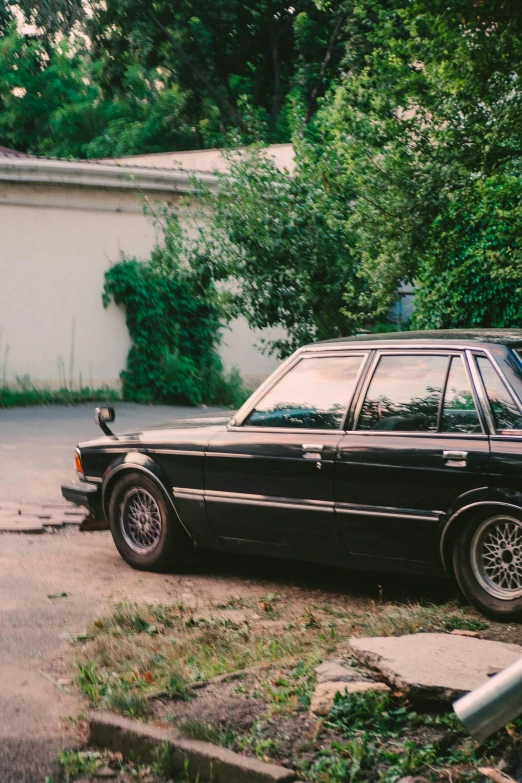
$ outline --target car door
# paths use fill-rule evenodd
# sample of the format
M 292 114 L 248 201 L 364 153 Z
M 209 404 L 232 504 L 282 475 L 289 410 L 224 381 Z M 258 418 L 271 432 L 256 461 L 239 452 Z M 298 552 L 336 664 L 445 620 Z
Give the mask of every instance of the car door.
M 343 544 L 351 554 L 432 562 L 438 559 L 438 522 L 449 505 L 462 494 L 487 485 L 489 446 L 464 356 L 457 351 L 397 350 L 376 352 L 356 411 L 354 429 L 346 433 L 340 443 L 335 482 L 336 511 Z
M 518 364 L 510 361 L 507 367 L 502 364 L 502 353 L 492 345 L 492 352 L 498 352 L 499 356 L 486 355 L 482 352 L 474 351 L 470 352 L 471 367 L 477 379 L 477 387 L 483 398 L 491 434 L 490 479 L 492 497 L 518 505 L 522 504 L 522 409 L 521 402 L 503 371 L 508 372 L 515 389 L 522 390 L 522 370 Z
M 251 407 L 236 424 L 211 439 L 205 458 L 205 499 L 209 521 L 225 547 L 234 550 L 248 548 L 262 551 L 264 545 L 287 549 L 292 547 L 312 553 L 339 547 L 339 540 L 335 522 L 333 484 L 334 463 L 347 409 L 367 352 L 300 353 L 285 372 L 253 399 Z

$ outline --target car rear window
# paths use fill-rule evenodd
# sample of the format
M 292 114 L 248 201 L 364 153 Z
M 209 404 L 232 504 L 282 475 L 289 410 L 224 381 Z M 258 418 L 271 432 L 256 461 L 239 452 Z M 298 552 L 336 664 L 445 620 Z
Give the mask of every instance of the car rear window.
M 482 431 L 469 380 L 461 356 L 452 357 L 446 384 L 441 423 L 441 432 L 450 433 L 478 433 Z
M 381 356 L 367 392 L 359 418 L 357 430 L 371 430 L 437 432 L 439 405 L 448 365 L 448 355 L 417 355 L 387 355 Z
M 477 363 L 491 408 L 496 430 L 498 434 L 510 434 L 515 430 L 520 431 L 522 428 L 522 418 L 521 413 L 518 407 L 501 378 L 489 359 L 485 357 L 479 356 L 476 359 Z

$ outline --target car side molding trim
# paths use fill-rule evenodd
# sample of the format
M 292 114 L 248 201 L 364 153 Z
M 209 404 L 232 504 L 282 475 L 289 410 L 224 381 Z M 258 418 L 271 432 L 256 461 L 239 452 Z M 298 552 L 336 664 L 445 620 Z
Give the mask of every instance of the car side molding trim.
M 138 463 L 132 462 L 125 462 L 114 467 L 105 478 L 102 489 L 102 509 L 106 509 L 105 498 L 107 483 L 116 473 L 127 470 L 144 473 L 151 477 L 160 488 L 168 500 L 175 514 L 177 519 L 184 530 L 191 540 L 194 538 L 184 524 L 177 510 L 171 495 L 162 482 L 155 473 L 146 467 Z
M 446 561 L 444 549 L 447 538 L 448 531 L 453 524 L 455 520 L 459 518 L 463 513 L 477 507 L 488 506 L 502 507 L 522 512 L 521 506 L 497 500 L 492 499 L 490 500 L 476 501 L 457 510 L 447 521 L 442 532 L 440 542 L 440 549 L 439 547 L 441 561 L 445 569 L 449 570 L 448 564 Z
M 201 450 L 202 451 L 171 448 L 151 448 L 146 450 L 147 453 L 154 454 L 167 454 L 173 456 L 179 455 L 182 456 L 194 456 L 201 457 L 205 456 L 205 452 Z
M 172 489 L 175 496 L 180 495 L 190 495 L 198 497 L 201 497 L 205 495 L 205 490 L 201 489 L 189 488 L 185 488 L 173 487 Z
M 443 513 L 442 511 L 425 512 L 424 514 L 417 514 L 402 508 L 376 507 L 360 506 L 353 504 L 346 504 L 329 501 L 306 499 L 302 499 L 213 490 L 173 487 L 174 496 L 194 499 L 203 497 L 211 502 L 234 503 L 272 507 L 292 508 L 306 510 L 333 510 L 346 514 L 406 519 L 416 521 L 438 522 Z
M 432 513 L 419 514 L 411 513 L 404 509 L 383 509 L 376 507 L 345 505 L 340 503 L 336 505 L 336 509 L 339 513 L 351 515 L 374 516 L 399 519 L 406 519 L 414 521 L 420 521 L 437 522 L 440 518 L 443 512 L 436 511 Z
M 293 508 L 301 510 L 333 510 L 335 505 L 334 501 L 324 501 L 320 500 L 288 498 L 282 497 L 243 493 L 230 492 L 214 490 L 207 490 L 187 488 L 173 487 L 173 492 L 175 497 L 183 497 L 196 499 L 203 497 L 210 502 L 233 503 L 271 507 Z

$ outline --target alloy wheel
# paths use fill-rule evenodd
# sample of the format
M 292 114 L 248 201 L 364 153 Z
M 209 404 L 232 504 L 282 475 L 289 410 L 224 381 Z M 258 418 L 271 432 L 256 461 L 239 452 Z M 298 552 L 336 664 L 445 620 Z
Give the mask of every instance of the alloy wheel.
M 162 530 L 162 519 L 160 510 L 154 496 L 142 487 L 136 487 L 128 490 L 121 503 L 120 510 L 120 528 L 126 543 L 135 553 L 142 555 L 148 554 L 154 550 L 160 541 Z
M 471 543 L 471 564 L 474 575 L 481 587 L 490 595 L 501 600 L 512 600 L 522 596 L 522 522 L 515 518 L 502 515 L 488 518 L 479 525 L 474 533 Z

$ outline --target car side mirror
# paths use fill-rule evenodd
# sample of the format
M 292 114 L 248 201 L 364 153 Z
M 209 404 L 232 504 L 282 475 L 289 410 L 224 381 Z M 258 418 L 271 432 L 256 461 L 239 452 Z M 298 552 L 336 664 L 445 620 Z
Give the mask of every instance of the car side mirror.
M 112 423 L 115 419 L 115 411 L 113 407 L 107 406 L 108 407 L 95 408 L 95 412 L 94 419 L 95 423 L 99 426 L 106 435 L 114 435 L 114 434 L 107 425 L 107 423 Z

